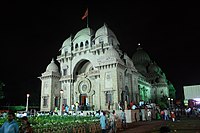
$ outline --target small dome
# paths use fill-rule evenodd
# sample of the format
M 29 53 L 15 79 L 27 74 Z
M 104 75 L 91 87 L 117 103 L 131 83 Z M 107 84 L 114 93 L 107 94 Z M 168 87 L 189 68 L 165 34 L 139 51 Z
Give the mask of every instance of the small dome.
M 59 72 L 58 66 L 55 64 L 54 59 L 52 59 L 51 63 L 47 66 L 46 71 L 51 72 Z
M 85 28 L 81 30 L 76 34 L 74 38 L 76 38 L 80 36 L 85 35 L 91 36 L 94 35 L 94 31 L 90 28 L 89 27 Z
M 108 57 L 113 57 L 119 59 L 120 59 L 119 53 L 112 47 L 114 46 L 110 46 L 108 50 L 105 52 L 105 56 Z
M 159 68 L 156 63 L 150 63 L 149 68 L 148 66 L 148 71 L 154 73 L 152 72 L 158 73 L 159 72 Z
M 158 77 L 157 79 L 156 77 L 156 82 L 159 83 L 166 83 L 164 78 L 162 77 Z
M 147 71 L 146 66 L 145 66 L 141 64 L 136 64 L 135 67 L 138 71 L 139 72 L 143 74 L 143 75 L 147 73 Z
M 133 54 L 132 59 L 134 64 L 141 64 L 147 66 L 151 61 L 151 60 L 148 54 L 139 46 L 137 49 L 136 53 Z
M 113 36 L 115 39 L 116 37 L 112 30 L 109 29 L 105 23 L 104 24 L 104 25 L 96 31 L 95 37 L 104 36 Z

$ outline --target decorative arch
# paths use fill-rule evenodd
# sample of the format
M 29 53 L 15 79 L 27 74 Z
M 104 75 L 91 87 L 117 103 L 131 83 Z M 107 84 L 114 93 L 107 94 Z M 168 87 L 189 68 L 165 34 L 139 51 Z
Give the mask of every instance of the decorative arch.
M 83 75 L 81 76 L 85 75 L 86 77 L 86 75 L 90 70 L 91 72 L 91 68 L 94 68 L 93 65 L 90 60 L 86 59 L 81 59 L 76 62 L 78 63 L 75 63 L 75 67 L 74 65 L 72 72 L 74 80 L 76 80 L 77 76 L 80 75 L 78 76 Z

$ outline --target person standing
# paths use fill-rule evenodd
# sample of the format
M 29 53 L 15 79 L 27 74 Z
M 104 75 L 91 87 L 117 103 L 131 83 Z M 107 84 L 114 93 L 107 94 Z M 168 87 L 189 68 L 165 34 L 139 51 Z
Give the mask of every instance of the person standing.
M 21 122 L 22 124 L 19 129 L 19 133 L 33 133 L 33 130 L 28 120 L 28 117 L 25 116 L 21 118 Z
M 0 129 L 0 133 L 18 133 L 19 131 L 19 127 L 17 123 L 14 119 L 15 119 L 15 114 L 12 112 L 8 112 L 7 120 L 8 119 L 5 123 L 4 121 L 4 123 L 1 127 Z
M 171 116 L 173 123 L 175 120 L 175 114 L 172 110 L 171 115 Z
M 169 120 L 169 114 L 167 109 L 164 109 L 164 120 Z
M 151 121 L 151 110 L 149 108 L 147 111 L 147 120 L 150 121 Z
M 102 116 L 101 114 L 100 120 L 100 124 L 102 132 L 102 133 L 106 133 L 106 129 L 107 121 L 105 114 L 106 114 L 104 111 Z
M 65 107 L 65 112 L 68 116 L 69 110 L 69 106 L 67 104 Z

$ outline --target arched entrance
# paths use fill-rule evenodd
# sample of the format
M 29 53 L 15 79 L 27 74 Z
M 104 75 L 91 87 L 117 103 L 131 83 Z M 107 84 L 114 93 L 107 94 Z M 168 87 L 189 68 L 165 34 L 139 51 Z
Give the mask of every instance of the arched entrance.
M 121 96 L 121 100 L 123 104 L 125 102 L 126 100 L 128 104 L 130 101 L 129 95 L 129 91 L 127 86 L 125 86 L 125 90 L 122 91 Z
M 79 100 L 81 101 L 79 101 L 80 105 L 86 106 L 88 103 L 88 96 L 85 94 L 80 94 Z
M 80 94 L 79 98 L 80 108 L 78 109 L 83 110 L 89 110 L 89 96 L 86 94 Z

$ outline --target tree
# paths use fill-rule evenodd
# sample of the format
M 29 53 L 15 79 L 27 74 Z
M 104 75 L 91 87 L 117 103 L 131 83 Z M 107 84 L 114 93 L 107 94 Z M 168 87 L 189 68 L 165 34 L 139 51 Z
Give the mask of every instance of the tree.
M 158 100 L 158 104 L 160 107 L 160 109 L 164 109 L 168 107 L 167 104 L 168 106 L 167 101 L 168 103 L 168 97 L 164 95 L 162 95 L 164 96 L 159 99 L 161 100 Z
M 3 99 L 5 97 L 4 94 L 3 90 L 3 86 L 5 86 L 5 85 L 1 80 L 0 82 L 0 99 Z

